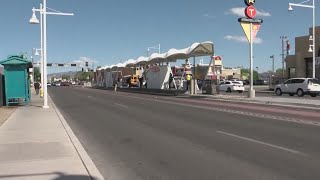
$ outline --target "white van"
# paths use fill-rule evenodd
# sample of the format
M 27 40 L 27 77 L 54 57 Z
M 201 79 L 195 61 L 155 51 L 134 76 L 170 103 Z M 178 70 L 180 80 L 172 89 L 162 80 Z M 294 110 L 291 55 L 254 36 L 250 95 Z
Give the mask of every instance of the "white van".
M 288 95 L 293 96 L 296 94 L 300 97 L 302 97 L 306 94 L 308 94 L 312 96 L 313 97 L 315 97 L 320 94 L 320 83 L 318 79 L 310 78 L 292 78 L 294 79 L 290 79 L 281 84 L 275 86 L 275 93 L 279 96 L 281 96 L 283 94 L 290 94 Z

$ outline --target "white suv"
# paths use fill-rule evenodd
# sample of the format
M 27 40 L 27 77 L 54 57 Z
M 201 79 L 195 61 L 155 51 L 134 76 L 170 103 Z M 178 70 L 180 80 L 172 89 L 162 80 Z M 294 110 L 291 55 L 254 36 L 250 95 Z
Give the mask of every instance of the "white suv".
M 306 94 L 310 94 L 312 97 L 316 97 L 320 92 L 320 83 L 318 79 L 310 78 L 295 78 L 287 80 L 283 83 L 276 86 L 275 87 L 275 93 L 279 96 L 281 96 L 283 94 L 290 94 L 288 95 L 293 96 L 296 94 L 300 97 L 302 97 Z
M 219 90 L 222 91 L 231 92 L 236 91 L 240 93 L 242 93 L 245 89 L 242 83 L 243 82 L 235 81 L 223 81 L 225 82 L 221 82 L 219 86 Z

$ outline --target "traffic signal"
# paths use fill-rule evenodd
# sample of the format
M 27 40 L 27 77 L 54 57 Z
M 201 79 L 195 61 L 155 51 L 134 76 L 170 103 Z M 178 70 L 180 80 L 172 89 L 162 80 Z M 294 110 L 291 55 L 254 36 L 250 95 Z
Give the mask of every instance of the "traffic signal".
M 82 72 L 84 72 L 84 68 L 82 68 Z
M 88 67 L 88 62 L 85 62 L 86 67 Z

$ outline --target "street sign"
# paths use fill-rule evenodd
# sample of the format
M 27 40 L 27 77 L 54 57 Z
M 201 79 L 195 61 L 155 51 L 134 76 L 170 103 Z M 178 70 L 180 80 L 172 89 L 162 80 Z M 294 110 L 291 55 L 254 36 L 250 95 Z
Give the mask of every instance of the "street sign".
M 256 38 L 257 34 L 260 29 L 260 26 L 262 25 L 258 24 L 254 24 L 253 22 L 252 27 L 252 37 L 251 39 L 250 32 L 250 23 L 247 23 L 244 22 L 240 23 L 245 34 L 247 38 L 249 43 L 250 43 L 252 38 L 253 42 Z
M 245 10 L 245 14 L 248 18 L 253 19 L 256 15 L 256 10 L 254 6 L 248 6 Z
M 239 17 L 238 22 L 242 23 L 241 22 L 251 23 L 255 23 L 259 24 L 263 23 L 263 20 L 261 19 L 254 19 L 244 18 L 240 18 Z
M 247 6 L 251 6 L 255 4 L 256 0 L 244 0 L 244 1 Z
M 261 24 L 252 24 L 252 37 L 253 35 L 252 39 L 255 40 L 258 32 L 260 29 Z

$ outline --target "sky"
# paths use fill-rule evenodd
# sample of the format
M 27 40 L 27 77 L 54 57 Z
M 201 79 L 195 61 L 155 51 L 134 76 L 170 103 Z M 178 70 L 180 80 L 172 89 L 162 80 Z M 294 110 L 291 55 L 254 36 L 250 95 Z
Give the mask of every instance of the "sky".
M 237 18 L 244 16 L 243 9 L 246 6 L 242 0 L 135 0 L 47 0 L 47 7 L 63 12 L 74 13 L 74 16 L 60 16 L 48 15 L 47 22 L 47 38 L 48 62 L 56 63 L 89 62 L 91 67 L 93 61 L 95 66 L 102 66 L 115 64 L 147 55 L 147 48 L 161 44 L 161 54 L 172 48 L 181 49 L 191 46 L 194 42 L 213 41 L 216 55 L 222 56 L 223 64 L 228 67 L 235 67 L 240 66 L 249 67 L 249 45 L 245 37 Z M 293 12 L 288 12 L 288 3 L 299 3 L 303 0 L 256 0 L 255 8 L 259 11 L 257 18 L 264 20 L 254 45 L 254 67 L 258 67 L 260 72 L 271 70 L 272 64 L 271 55 L 275 55 L 276 68 L 281 68 L 281 41 L 280 36 L 287 36 L 291 43 L 291 54 L 294 54 L 294 37 L 308 35 L 308 28 L 312 26 L 312 9 L 295 7 Z M 29 24 L 33 7 L 39 8 L 40 0 L 1 0 L 0 13 L 0 19 L 2 23 L 0 30 L 0 59 L 4 59 L 9 55 L 24 52 L 28 53 L 29 58 L 32 53 L 32 48 L 40 48 L 40 26 Z M 66 68 L 51 67 L 48 72 L 66 71 Z M 319 6 L 320 2 L 316 0 L 316 11 Z M 204 57 L 205 62 L 209 62 L 209 57 Z M 318 10 L 315 17 L 320 17 Z M 150 53 L 158 51 L 154 48 Z M 317 26 L 320 19 L 316 19 Z

